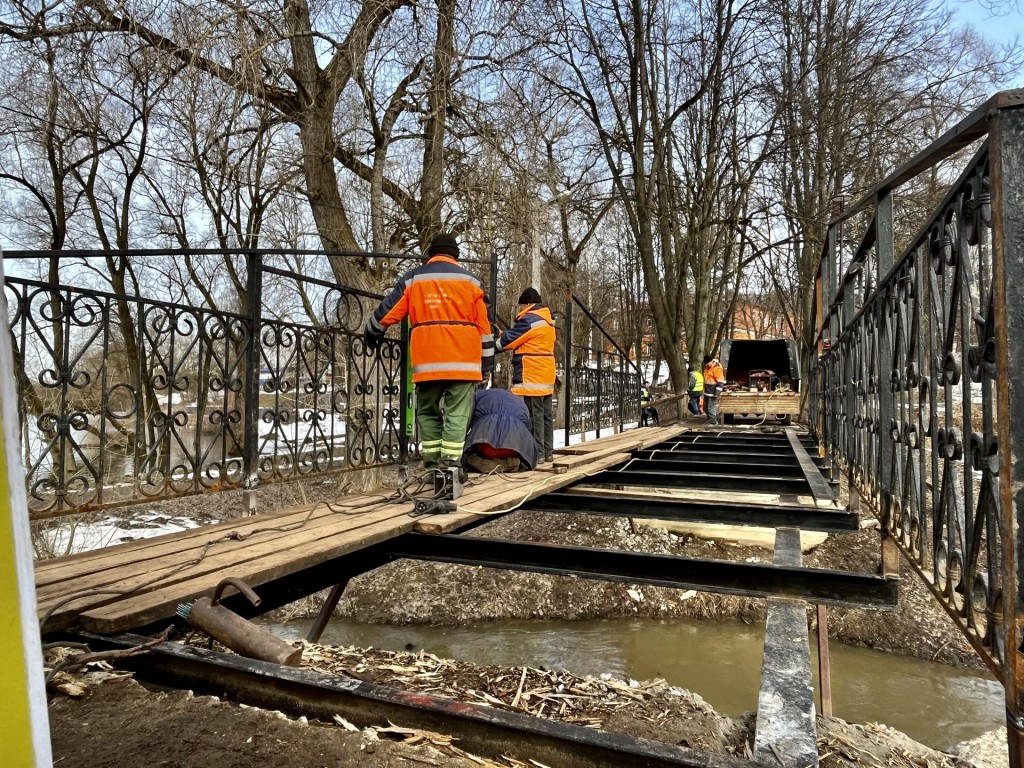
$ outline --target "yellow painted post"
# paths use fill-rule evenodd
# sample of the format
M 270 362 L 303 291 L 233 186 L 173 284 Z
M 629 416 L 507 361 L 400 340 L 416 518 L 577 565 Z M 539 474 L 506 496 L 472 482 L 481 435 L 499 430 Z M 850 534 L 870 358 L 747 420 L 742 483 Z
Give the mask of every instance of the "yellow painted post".
M 3 765 L 13 768 L 39 768 L 52 766 L 52 761 L 39 629 L 37 622 L 32 553 L 23 469 L 19 460 L 19 428 L 10 334 L 7 329 L 7 305 L 5 293 L 0 289 L 0 431 L 0 443 L 0 657 L 4 662 L 3 673 L 0 677 L 0 744 L 3 748 Z M 0 259 L 0 286 L 3 278 L 3 267 Z

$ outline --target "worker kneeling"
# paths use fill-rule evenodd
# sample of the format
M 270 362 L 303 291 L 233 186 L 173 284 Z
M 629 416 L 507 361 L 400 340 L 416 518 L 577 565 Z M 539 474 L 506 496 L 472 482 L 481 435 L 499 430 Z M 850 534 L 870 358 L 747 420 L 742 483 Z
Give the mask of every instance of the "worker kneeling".
M 466 447 L 463 457 L 463 466 L 481 472 L 509 472 L 533 470 L 537 463 L 535 441 L 532 433 L 530 413 L 522 398 L 506 390 L 500 389 L 477 390 L 474 396 L 471 423 L 466 439 Z

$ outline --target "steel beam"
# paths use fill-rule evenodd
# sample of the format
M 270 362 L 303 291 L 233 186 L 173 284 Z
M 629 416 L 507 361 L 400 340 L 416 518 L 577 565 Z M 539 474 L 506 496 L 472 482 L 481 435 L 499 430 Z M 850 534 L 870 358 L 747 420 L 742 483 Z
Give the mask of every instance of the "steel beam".
M 706 474 L 716 475 L 733 474 L 738 467 L 733 463 L 717 460 L 687 460 L 681 457 L 674 459 L 649 459 L 635 458 L 623 465 L 622 471 L 658 472 L 678 472 L 701 475 Z M 800 465 L 793 463 L 788 464 L 771 461 L 748 461 L 741 465 L 742 472 L 747 475 L 792 478 L 804 478 Z
M 787 600 L 769 600 L 766 620 L 763 662 L 757 713 L 754 746 L 755 757 L 766 762 L 774 757 L 785 768 L 816 768 L 818 761 L 816 737 L 813 681 L 811 667 L 806 602 Z M 776 531 L 774 563 L 797 568 L 802 562 L 799 530 L 790 528 Z
M 715 461 L 731 463 L 764 462 L 784 464 L 797 467 L 799 463 L 790 450 L 754 450 L 740 451 L 723 448 L 719 449 L 703 450 L 686 448 L 676 450 L 654 449 L 635 450 L 631 453 L 635 458 L 672 461 L 681 460 Z M 828 459 L 814 456 L 811 460 L 819 467 L 826 466 Z
M 116 659 L 115 664 L 150 682 L 221 697 L 273 711 L 330 722 L 338 714 L 361 728 L 390 723 L 452 735 L 468 752 L 496 758 L 508 754 L 568 768 L 616 768 L 625 765 L 659 768 L 766 768 L 765 764 L 619 734 L 612 733 L 416 692 L 411 692 L 308 669 L 295 669 L 165 641 L 142 654 Z M 128 634 L 109 637 L 82 633 L 71 636 L 97 650 L 125 650 L 151 640 L 147 637 Z
M 829 485 L 817 467 L 811 459 L 793 431 L 786 431 L 794 455 L 799 463 L 800 469 L 811 490 L 813 496 L 817 500 L 835 501 L 837 497 L 835 492 Z
M 390 541 L 390 551 L 396 557 L 532 572 L 571 575 L 600 580 L 652 585 L 760 597 L 782 596 L 807 600 L 811 602 L 866 608 L 891 609 L 897 605 L 898 580 L 872 575 L 828 570 L 691 558 L 559 545 L 462 536 L 409 533 Z
M 687 522 L 769 527 L 798 527 L 805 530 L 832 532 L 857 531 L 859 526 L 858 515 L 850 511 L 822 509 L 809 506 L 789 506 L 746 504 L 655 498 L 648 496 L 611 495 L 593 496 L 586 493 L 555 492 L 527 502 L 525 508 L 562 513 L 581 513 Z
M 804 478 L 782 478 L 734 474 L 724 475 L 689 475 L 676 472 L 658 472 L 606 470 L 585 479 L 579 484 L 594 485 L 604 484 L 628 486 L 728 490 L 780 494 L 809 494 L 810 490 Z
M 717 429 L 691 430 L 670 439 L 674 441 L 700 440 L 709 439 L 739 439 L 751 441 L 760 440 L 760 441 L 785 440 L 784 428 L 780 426 L 768 432 L 748 429 L 721 427 Z M 815 442 L 816 438 L 808 432 L 802 432 L 799 437 L 806 442 Z
M 701 449 L 716 449 L 721 448 L 747 451 L 751 450 L 788 451 L 789 443 L 784 437 L 767 440 L 750 438 L 745 436 L 727 437 L 716 433 L 712 435 L 703 435 L 698 439 L 685 439 L 677 438 L 649 447 L 670 450 L 684 450 L 692 448 Z M 817 443 L 813 441 L 800 440 L 810 450 L 817 450 Z

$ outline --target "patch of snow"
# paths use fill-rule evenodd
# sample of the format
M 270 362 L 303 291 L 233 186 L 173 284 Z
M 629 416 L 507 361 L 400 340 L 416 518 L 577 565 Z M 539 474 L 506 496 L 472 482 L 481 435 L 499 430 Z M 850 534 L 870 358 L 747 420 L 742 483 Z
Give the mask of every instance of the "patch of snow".
M 63 555 L 94 550 L 133 540 L 145 539 L 198 527 L 200 523 L 192 519 L 183 517 L 167 517 L 152 510 L 143 513 L 126 516 L 110 514 L 94 522 L 69 522 L 42 530 L 37 534 L 42 543 L 41 549 Z

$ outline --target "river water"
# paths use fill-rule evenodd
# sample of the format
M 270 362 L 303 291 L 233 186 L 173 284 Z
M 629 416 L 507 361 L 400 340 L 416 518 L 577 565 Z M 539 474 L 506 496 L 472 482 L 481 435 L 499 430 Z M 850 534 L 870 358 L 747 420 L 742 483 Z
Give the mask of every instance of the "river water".
M 545 621 L 512 621 L 464 627 L 394 626 L 332 621 L 320 642 L 328 644 L 379 648 L 389 650 L 423 649 L 440 657 L 479 664 L 544 667 L 595 676 L 608 672 L 617 677 L 641 680 L 659 678 L 699 694 L 721 713 L 732 717 L 756 708 L 763 646 L 763 625 L 622 619 L 579 622 Z M 944 749 L 1005 724 L 1002 688 L 987 672 L 953 667 L 831 642 L 834 714 L 848 722 L 882 722 L 933 748 Z M 304 637 L 310 621 L 294 621 L 273 629 L 289 639 Z

